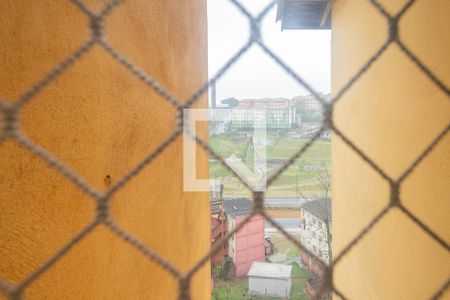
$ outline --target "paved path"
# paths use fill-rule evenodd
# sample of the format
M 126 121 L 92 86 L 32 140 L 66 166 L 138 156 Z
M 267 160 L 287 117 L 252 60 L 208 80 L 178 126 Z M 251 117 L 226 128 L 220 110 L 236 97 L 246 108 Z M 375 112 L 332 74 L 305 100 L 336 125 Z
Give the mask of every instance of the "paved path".
M 279 225 L 285 229 L 289 229 L 291 228 L 293 229 L 300 228 L 300 219 L 298 218 L 273 218 L 273 220 L 279 224 Z M 272 224 L 271 223 L 266 221 L 265 223 L 265 227 L 268 228 L 274 228 Z
M 266 198 L 265 201 L 265 206 L 268 207 L 274 207 L 293 208 L 299 208 L 308 200 L 301 198 Z

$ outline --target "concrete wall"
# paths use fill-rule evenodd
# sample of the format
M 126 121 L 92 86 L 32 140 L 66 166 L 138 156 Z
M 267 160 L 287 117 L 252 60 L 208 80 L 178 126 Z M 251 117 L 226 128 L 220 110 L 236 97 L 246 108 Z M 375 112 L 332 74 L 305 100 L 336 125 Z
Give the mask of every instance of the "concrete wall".
M 397 178 L 447 124 L 450 119 L 450 102 L 447 95 L 430 82 L 428 78 L 402 54 L 396 46 L 392 46 L 352 88 L 336 106 L 334 119 L 337 126 L 392 177 Z M 433 240 L 398 210 L 394 209 L 337 265 L 335 278 L 337 287 L 350 299 L 429 299 L 437 289 L 447 281 L 450 272 L 449 253 Z M 335 257 L 389 201 L 389 186 L 375 171 L 335 135 L 332 140 L 333 184 L 333 254 Z M 368 1 L 350 0 L 336 0 L 333 7 L 332 64 L 332 89 L 335 94 L 382 44 L 387 37 L 386 21 Z M 403 204 L 448 243 L 450 242 L 450 218 L 448 218 L 450 193 L 450 135 L 447 135 L 433 151 L 405 181 L 400 191 Z M 400 23 L 400 33 L 406 45 L 449 87 L 450 82 L 449 35 L 450 20 L 446 14 L 450 9 L 450 2 L 445 0 L 416 1 Z M 381 1 L 392 14 L 398 11 L 405 1 Z M 442 299 L 450 299 L 449 291 Z
M 24 110 L 22 128 L 27 135 L 81 175 L 96 188 L 104 191 L 109 185 L 108 174 L 113 182 L 123 175 L 162 141 L 175 127 L 175 110 L 100 48 L 96 47 L 38 95 Z M 38 267 L 94 217 L 94 203 L 58 173 L 9 139 L 0 148 L 0 277 L 16 284 Z M 120 225 L 184 272 L 210 249 L 208 193 L 184 193 L 182 186 L 182 139 L 178 138 L 163 154 L 117 194 L 110 209 Z M 159 1 L 129 0 L 112 13 L 106 24 L 108 36 L 112 44 L 148 73 L 152 75 L 177 97 L 184 99 L 194 92 L 207 78 L 206 4 L 204 0 L 186 1 L 171 0 Z M 177 295 L 177 282 L 168 274 L 101 225 L 89 235 L 26 290 L 28 299 L 174 299 Z M 89 34 L 87 18 L 69 1 L 41 1 L 8 0 L 0 2 L 0 97 L 12 102 L 80 45 Z M 208 263 L 193 280 L 192 291 L 195 299 L 210 299 Z M 197 171 L 203 179 L 207 177 L 207 156 L 199 151 Z M 84 2 L 97 8 L 108 1 L 91 0 Z M 204 98 L 200 105 L 207 105 Z M 204 126 L 200 133 L 207 133 Z
M 248 294 L 253 295 L 270 296 L 284 298 L 284 299 L 289 298 L 291 290 L 292 284 L 291 279 L 265 278 L 252 276 L 248 276 L 248 288 L 249 286 Z
M 227 246 L 228 252 L 228 256 L 232 258 L 233 262 L 236 263 L 236 241 L 235 234 L 228 239 L 228 248 Z M 227 223 L 228 229 L 227 227 L 227 232 L 231 232 L 235 227 L 235 219 L 232 217 L 228 215 L 227 216 Z

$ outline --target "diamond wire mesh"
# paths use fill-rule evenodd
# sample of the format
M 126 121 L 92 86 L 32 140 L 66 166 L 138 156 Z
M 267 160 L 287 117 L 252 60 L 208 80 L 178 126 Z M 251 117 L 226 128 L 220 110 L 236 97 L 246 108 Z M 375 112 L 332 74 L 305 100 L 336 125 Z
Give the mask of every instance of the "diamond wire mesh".
M 193 275 L 219 251 L 221 245 L 227 242 L 230 237 L 238 231 L 255 215 L 261 215 L 295 245 L 316 259 L 324 273 L 323 280 L 318 295 L 322 292 L 333 292 L 344 300 L 348 298 L 333 285 L 333 267 L 340 262 L 363 237 L 367 235 L 378 222 L 392 209 L 397 208 L 449 253 L 450 247 L 444 240 L 402 204 L 399 192 L 402 183 L 443 138 L 450 131 L 450 122 L 432 141 L 397 179 L 391 177 L 356 145 L 334 124 L 332 119 L 333 107 L 351 87 L 355 84 L 392 44 L 396 44 L 409 60 L 416 65 L 429 80 L 450 98 L 449 88 L 403 43 L 399 35 L 399 21 L 417 0 L 409 0 L 396 15 L 392 15 L 376 0 L 368 0 L 386 20 L 390 28 L 386 41 L 333 97 L 330 102 L 326 102 L 319 93 L 285 63 L 263 42 L 260 29 L 261 22 L 277 1 L 273 1 L 255 17 L 237 0 L 230 0 L 249 21 L 251 34 L 250 39 L 211 79 L 200 87 L 184 104 L 158 83 L 109 44 L 103 29 L 104 21 L 113 10 L 117 9 L 124 0 L 112 0 L 99 11 L 93 11 L 80 0 L 69 0 L 81 10 L 90 21 L 91 34 L 83 44 L 64 60 L 54 67 L 46 76 L 24 93 L 12 105 L 0 99 L 0 109 L 4 115 L 4 127 L 0 134 L 0 144 L 6 139 L 14 139 L 31 152 L 74 183 L 78 188 L 96 202 L 96 217 L 56 253 L 15 286 L 0 278 L 0 289 L 7 294 L 10 299 L 22 299 L 24 289 L 50 268 L 75 245 L 100 224 L 104 224 L 115 234 L 151 260 L 166 270 L 179 281 L 179 299 L 190 299 L 189 285 Z M 325 129 L 329 128 L 385 180 L 390 184 L 390 201 L 386 207 L 372 219 L 332 261 L 330 265 L 325 264 L 271 218 L 266 214 L 263 203 L 265 194 L 261 192 L 253 192 L 253 208 L 251 214 L 241 223 L 212 246 L 211 251 L 195 264 L 187 273 L 183 274 L 169 261 L 160 256 L 116 223 L 109 212 L 109 203 L 113 195 L 124 186 L 146 166 L 157 157 L 183 132 L 183 109 L 190 107 L 240 59 L 253 45 L 257 45 L 300 85 L 310 92 L 323 105 L 324 117 L 320 130 L 280 168 L 267 179 L 268 187 L 297 159 L 317 140 Z M 29 139 L 20 129 L 20 110 L 41 91 L 85 55 L 95 44 L 99 45 L 115 59 L 177 109 L 177 120 L 176 129 L 154 150 L 105 192 L 99 192 L 87 183 L 84 179 L 55 157 Z M 251 189 L 243 179 L 227 165 L 225 161 L 201 138 L 194 136 L 196 143 L 228 169 L 246 186 Z M 432 295 L 430 299 L 439 299 L 450 285 L 450 278 L 446 283 Z M 185 131 L 189 135 L 193 136 L 189 129 Z

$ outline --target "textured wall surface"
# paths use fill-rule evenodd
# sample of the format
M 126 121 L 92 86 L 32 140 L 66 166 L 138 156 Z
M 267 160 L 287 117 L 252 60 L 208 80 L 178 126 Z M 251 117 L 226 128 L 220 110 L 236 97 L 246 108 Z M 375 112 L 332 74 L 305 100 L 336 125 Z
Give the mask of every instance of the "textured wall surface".
M 245 276 L 248 272 L 254 260 L 255 261 L 265 261 L 264 231 L 264 219 L 260 216 L 256 216 L 251 218 L 249 222 L 240 229 L 236 236 L 236 259 L 235 263 L 236 267 L 236 276 Z M 238 216 L 235 218 L 236 222 L 236 226 L 241 223 L 242 223 L 246 216 Z
M 390 176 L 397 178 L 447 125 L 450 119 L 450 102 L 447 95 L 433 84 L 395 45 L 391 45 L 375 64 L 345 95 L 336 106 L 334 120 L 337 126 Z M 351 299 L 429 299 L 448 279 L 450 272 L 449 253 L 397 209 L 393 209 L 349 253 L 335 268 L 336 287 Z M 332 141 L 333 184 L 333 253 L 335 257 L 389 201 L 390 196 L 389 185 L 366 163 L 335 135 Z M 350 0 L 336 0 L 333 9 L 332 62 L 332 89 L 335 94 L 386 40 L 388 31 L 386 21 L 368 1 Z M 404 205 L 448 243 L 450 242 L 450 220 L 447 215 L 450 210 L 450 136 L 448 134 L 405 181 L 399 193 Z M 448 86 L 450 85 L 450 38 L 448 34 L 450 2 L 445 0 L 416 1 L 400 22 L 400 35 L 405 44 Z M 391 13 L 397 12 L 406 1 L 381 1 Z M 450 299 L 449 291 L 443 299 Z
M 24 109 L 22 116 L 22 129 L 29 137 L 76 171 L 97 189 L 104 190 L 122 176 L 168 136 L 175 127 L 175 109 L 98 46 L 92 50 L 34 98 Z M 64 177 L 12 140 L 0 145 L 0 277 L 16 284 L 45 261 L 94 217 L 94 203 Z M 184 272 L 209 251 L 209 206 L 207 193 L 184 193 L 182 185 L 182 138 L 180 137 L 114 197 L 110 208 L 118 224 Z M 186 99 L 207 79 L 206 0 L 182 1 L 174 0 L 156 1 L 134 0 L 121 5 L 107 18 L 106 31 L 111 44 L 180 99 Z M 103 226 L 99 226 L 27 289 L 25 297 L 32 299 L 176 299 L 179 284 L 170 275 Z M 89 35 L 88 19 L 69 1 L 46 1 L 9 0 L 0 2 L 0 97 L 12 102 L 80 45 Z M 205 266 L 195 277 L 191 288 L 194 299 L 209 299 L 209 266 Z M 207 177 L 207 156 L 199 150 L 197 160 L 199 177 Z M 108 1 L 84 1 L 96 9 Z M 203 135 L 207 131 L 204 125 L 199 129 Z M 206 97 L 199 104 L 206 105 Z

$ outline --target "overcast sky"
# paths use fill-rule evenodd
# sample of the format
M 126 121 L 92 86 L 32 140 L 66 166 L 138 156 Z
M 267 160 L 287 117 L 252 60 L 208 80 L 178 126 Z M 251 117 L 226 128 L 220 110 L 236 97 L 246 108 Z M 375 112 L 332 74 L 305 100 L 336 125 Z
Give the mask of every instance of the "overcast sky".
M 327 30 L 289 30 L 281 31 L 280 22 L 276 23 L 276 5 L 267 15 L 262 27 L 263 40 L 277 55 L 317 90 L 326 93 L 330 92 L 330 48 L 331 32 Z M 219 81 L 217 85 L 217 101 L 234 96 L 239 99 L 271 97 L 291 97 L 308 93 L 288 75 L 269 57 L 255 44 Z M 249 27 L 247 19 L 240 12 L 229 0 L 208 0 L 209 77 L 211 77 L 249 40 Z M 239 0 L 255 15 L 270 1 L 266 0 Z

